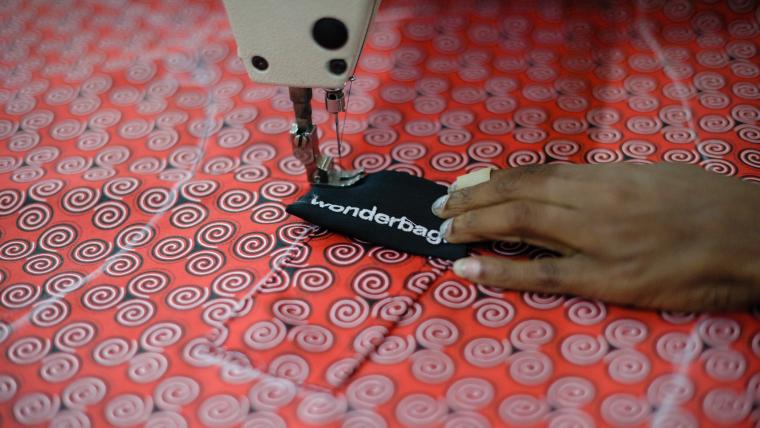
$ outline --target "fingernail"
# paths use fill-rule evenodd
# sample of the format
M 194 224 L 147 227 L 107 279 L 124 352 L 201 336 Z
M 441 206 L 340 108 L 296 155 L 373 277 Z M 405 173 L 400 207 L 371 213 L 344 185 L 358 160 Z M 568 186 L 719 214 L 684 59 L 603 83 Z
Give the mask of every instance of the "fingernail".
M 433 203 L 432 208 L 432 212 L 437 215 L 441 212 L 445 205 L 448 199 L 448 195 L 445 195 L 440 197 Z
M 471 258 L 465 258 L 454 261 L 453 269 L 454 273 L 459 276 L 470 279 L 475 279 L 479 277 L 481 273 L 482 268 L 481 264 L 477 259 Z
M 441 237 L 446 238 L 446 237 L 450 231 L 453 219 L 449 219 L 445 220 L 441 225 L 440 229 L 440 233 Z

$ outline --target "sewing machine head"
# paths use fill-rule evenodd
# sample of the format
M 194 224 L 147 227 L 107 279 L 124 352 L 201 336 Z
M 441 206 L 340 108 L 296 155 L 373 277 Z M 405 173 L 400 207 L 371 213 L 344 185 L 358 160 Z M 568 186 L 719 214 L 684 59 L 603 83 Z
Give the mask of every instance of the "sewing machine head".
M 296 117 L 290 136 L 294 154 L 305 166 L 308 179 L 314 184 L 345 186 L 353 184 L 364 176 L 363 170 L 341 171 L 334 166 L 331 157 L 320 154 L 315 125 L 311 123 L 311 88 L 326 88 L 326 109 L 336 117 L 336 133 L 338 113 L 346 111 L 342 88 L 353 74 L 372 19 L 380 2 L 379 0 L 255 0 L 223 0 L 237 44 L 238 54 L 252 80 L 262 83 L 289 86 Z M 339 151 L 342 143 L 338 137 Z

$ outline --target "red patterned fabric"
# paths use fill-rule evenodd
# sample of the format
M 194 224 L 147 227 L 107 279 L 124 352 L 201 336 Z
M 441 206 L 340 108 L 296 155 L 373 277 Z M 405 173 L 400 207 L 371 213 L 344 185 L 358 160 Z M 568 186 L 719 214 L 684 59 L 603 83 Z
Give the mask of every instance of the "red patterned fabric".
M 0 4 L 0 151 L 0 425 L 5 426 L 345 426 L 642 426 L 753 425 L 760 419 L 760 327 L 757 313 L 714 315 L 638 311 L 575 298 L 494 290 L 456 278 L 447 262 L 403 254 L 332 234 L 287 216 L 283 206 L 308 189 L 286 139 L 292 113 L 286 90 L 250 83 L 238 58 L 224 11 L 219 2 L 17 1 Z M 403 171 L 447 184 L 460 174 L 485 166 L 507 167 L 544 162 L 688 162 L 751 182 L 760 179 L 759 78 L 760 8 L 750 1 L 702 2 L 644 0 L 636 3 L 541 3 L 385 1 L 361 57 L 345 123 L 346 166 Z M 338 152 L 330 119 L 318 101 L 315 107 L 326 153 Z M 543 257 L 546 253 L 520 245 L 496 244 L 490 250 L 508 257 Z

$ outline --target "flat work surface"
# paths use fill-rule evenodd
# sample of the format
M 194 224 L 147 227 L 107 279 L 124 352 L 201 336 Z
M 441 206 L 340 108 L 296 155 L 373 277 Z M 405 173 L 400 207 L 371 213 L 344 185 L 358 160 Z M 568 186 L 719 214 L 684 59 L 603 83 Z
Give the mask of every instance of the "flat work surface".
M 322 425 L 349 426 L 491 426 L 572 423 L 601 426 L 755 424 L 760 393 L 760 327 L 756 313 L 715 316 L 638 311 L 567 297 L 501 292 L 456 279 L 448 263 L 377 248 L 317 229 L 286 214 L 284 206 L 308 190 L 286 139 L 292 115 L 286 90 L 250 83 L 238 58 L 221 2 L 4 1 L 0 15 L 0 425 L 132 426 Z M 587 4 L 566 11 L 548 2 L 541 10 L 501 7 L 499 2 L 387 2 L 380 10 L 353 82 L 346 126 L 345 166 L 404 171 L 443 183 L 481 166 L 511 167 L 544 162 L 690 162 L 719 173 L 756 181 L 760 178 L 758 56 L 760 8 L 737 3 L 642 2 L 610 8 Z M 319 102 L 315 106 L 326 152 L 337 153 L 332 122 Z M 498 245 L 492 250 L 509 256 L 538 257 L 542 252 L 519 245 Z

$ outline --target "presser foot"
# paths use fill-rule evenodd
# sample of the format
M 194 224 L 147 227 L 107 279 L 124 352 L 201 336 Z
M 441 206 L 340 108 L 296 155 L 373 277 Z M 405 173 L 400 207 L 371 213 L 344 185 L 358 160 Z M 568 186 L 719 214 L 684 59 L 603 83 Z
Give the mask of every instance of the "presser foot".
M 313 185 L 318 186 L 347 187 L 356 183 L 366 176 L 364 169 L 348 170 L 345 171 L 335 168 L 332 156 L 322 155 L 317 159 L 317 168 L 313 176 L 311 181 Z
M 312 185 L 339 187 L 347 187 L 353 185 L 363 178 L 366 174 L 363 169 L 351 170 L 341 170 L 336 168 L 332 156 L 319 154 L 319 143 L 318 134 L 316 128 L 313 124 L 309 124 L 307 128 L 303 129 L 299 129 L 298 125 L 294 123 L 291 128 L 290 137 L 294 155 L 305 167 L 308 180 Z

